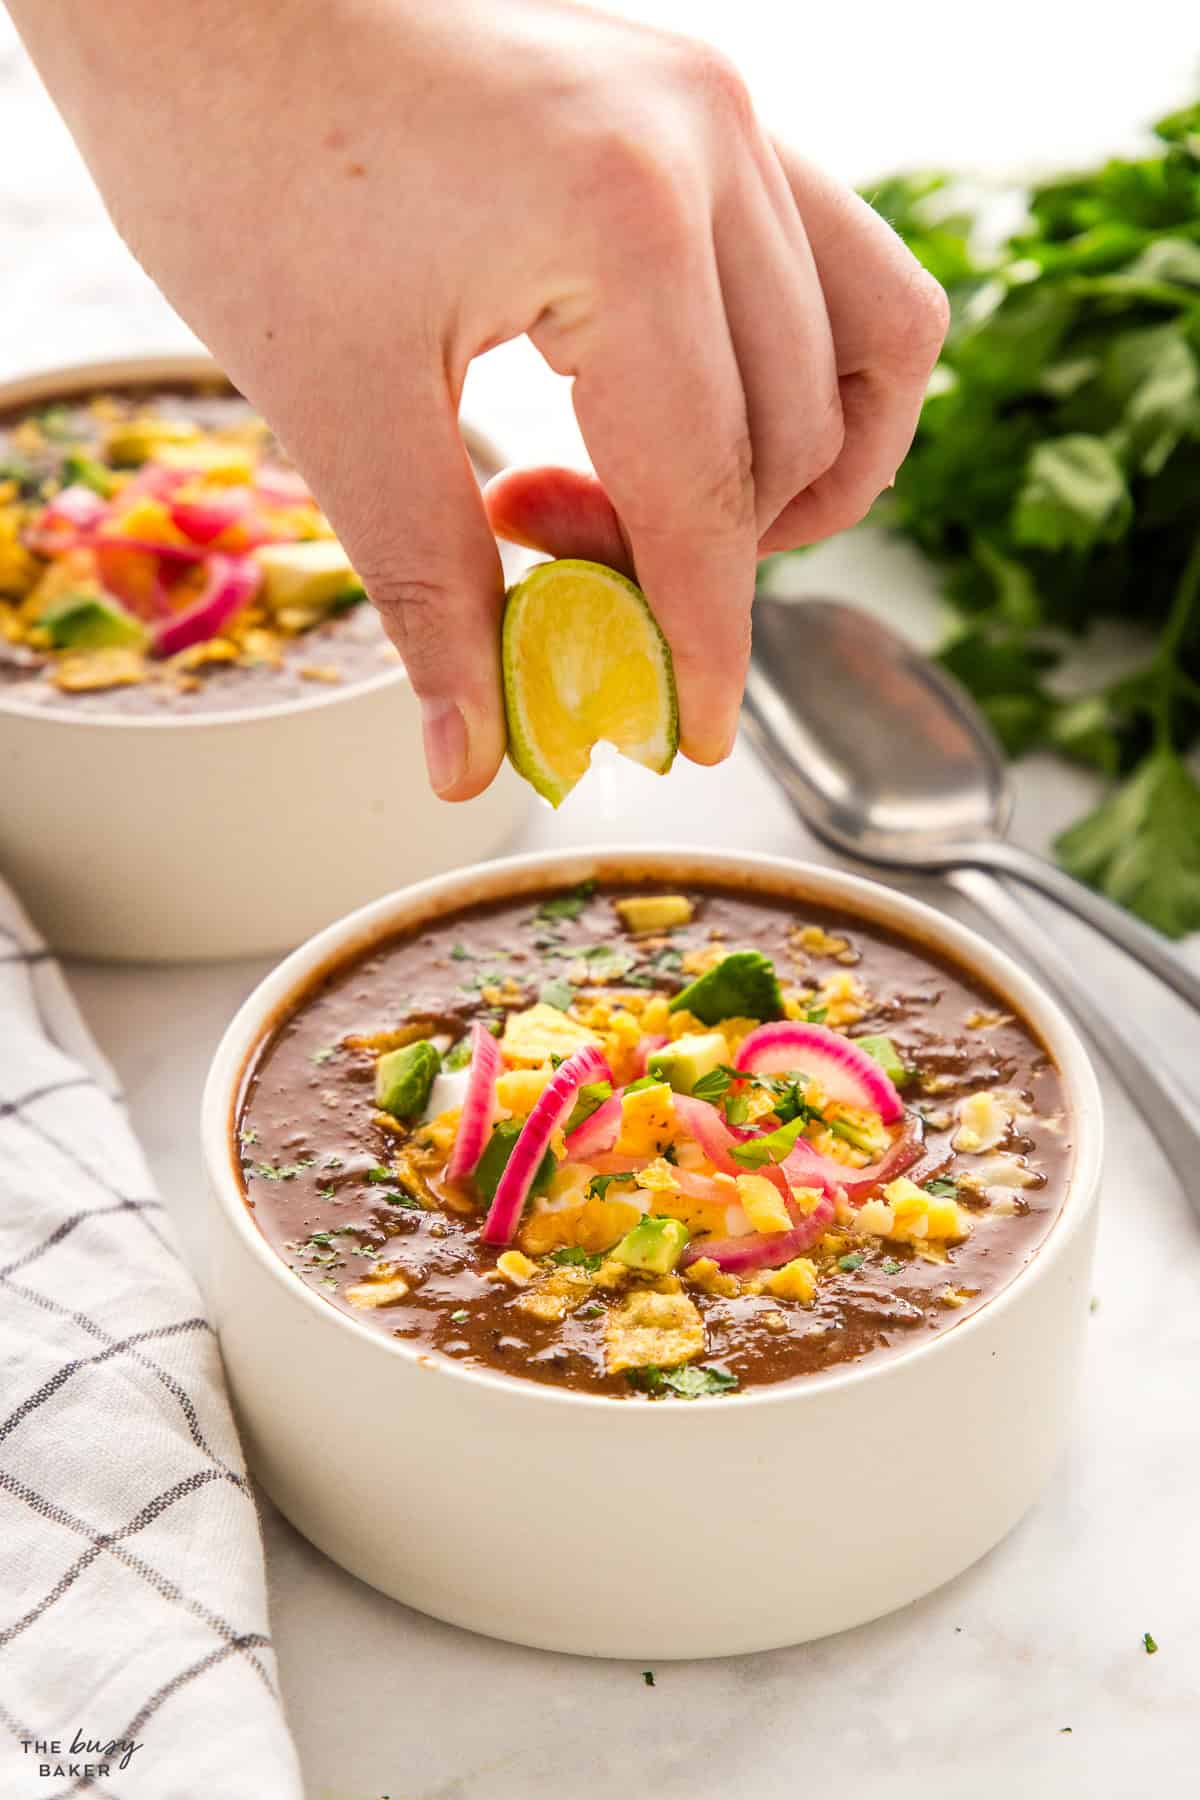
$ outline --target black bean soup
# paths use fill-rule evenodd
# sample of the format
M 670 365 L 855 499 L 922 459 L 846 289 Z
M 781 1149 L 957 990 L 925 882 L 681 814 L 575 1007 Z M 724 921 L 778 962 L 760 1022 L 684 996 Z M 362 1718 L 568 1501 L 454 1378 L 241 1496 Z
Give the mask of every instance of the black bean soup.
M 279 1026 L 250 1069 L 236 1124 L 247 1203 L 263 1235 L 299 1282 L 370 1328 L 457 1363 L 589 1394 L 669 1401 L 732 1394 L 904 1352 L 965 1320 L 1022 1270 L 1052 1227 L 1069 1174 L 1073 1136 L 1060 1073 L 1032 1030 L 980 981 L 932 949 L 831 910 L 712 887 L 585 887 L 464 912 L 380 946 L 322 979 Z

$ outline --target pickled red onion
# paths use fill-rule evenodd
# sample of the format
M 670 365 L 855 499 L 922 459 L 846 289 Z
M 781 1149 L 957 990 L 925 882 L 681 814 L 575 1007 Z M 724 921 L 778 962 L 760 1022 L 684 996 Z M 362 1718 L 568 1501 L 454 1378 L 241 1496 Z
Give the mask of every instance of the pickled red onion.
M 498 1184 L 481 1234 L 484 1242 L 503 1245 L 512 1241 L 526 1200 L 552 1135 L 570 1113 L 579 1088 L 589 1082 L 612 1079 L 607 1063 L 595 1046 L 585 1046 L 561 1065 L 541 1093 L 518 1136 Z
M 471 1053 L 467 1086 L 454 1145 L 446 1172 L 449 1179 L 462 1180 L 472 1174 L 487 1144 L 496 1109 L 496 1083 L 501 1064 L 499 1047 L 496 1039 L 486 1025 L 477 1022 L 472 1026 Z

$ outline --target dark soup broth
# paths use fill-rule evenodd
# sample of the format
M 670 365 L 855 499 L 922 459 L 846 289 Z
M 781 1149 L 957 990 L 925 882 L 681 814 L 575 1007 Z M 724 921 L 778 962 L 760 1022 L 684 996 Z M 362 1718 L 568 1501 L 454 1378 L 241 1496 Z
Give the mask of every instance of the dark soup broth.
M 461 1364 L 592 1395 L 669 1401 L 738 1392 L 903 1353 L 971 1316 L 1034 1256 L 1061 1206 L 1072 1157 L 1072 1125 L 1058 1068 L 1029 1026 L 979 980 L 933 949 L 831 909 L 714 887 L 587 886 L 465 911 L 384 943 L 324 975 L 274 1031 L 249 1071 L 236 1125 L 246 1200 L 265 1239 L 301 1283 L 369 1328 Z

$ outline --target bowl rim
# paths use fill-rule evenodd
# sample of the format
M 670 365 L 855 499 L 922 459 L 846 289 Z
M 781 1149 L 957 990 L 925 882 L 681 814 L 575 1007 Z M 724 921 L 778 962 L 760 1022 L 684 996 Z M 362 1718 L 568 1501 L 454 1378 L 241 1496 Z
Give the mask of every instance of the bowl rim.
M 99 391 L 172 385 L 225 387 L 231 394 L 239 391 L 214 358 L 202 352 L 170 352 L 164 351 L 49 367 L 0 380 L 0 414 Z M 350 702 L 383 689 L 410 686 L 407 670 L 400 663 L 341 688 L 321 688 L 283 701 L 171 716 L 169 709 L 162 714 L 72 713 L 69 700 L 58 706 L 18 701 L 0 687 L 0 715 L 40 722 L 43 726 L 111 730 L 207 730 L 307 712 Z M 468 453 L 492 476 L 505 468 L 508 458 L 488 435 L 465 419 L 459 425 Z
M 659 846 L 609 843 L 572 849 L 543 850 L 479 863 L 396 890 L 335 921 L 291 952 L 260 981 L 239 1007 L 213 1054 L 201 1103 L 201 1142 L 210 1195 L 237 1239 L 293 1303 L 376 1351 L 519 1405 L 541 1403 L 612 1410 L 615 1397 L 550 1386 L 476 1366 L 464 1366 L 429 1349 L 384 1335 L 320 1297 L 288 1269 L 255 1223 L 236 1170 L 234 1127 L 244 1083 L 262 1043 L 321 974 L 365 955 L 371 944 L 457 909 L 589 879 L 617 880 L 628 863 L 634 880 L 690 866 L 689 879 L 743 887 L 752 892 L 781 894 L 787 884 L 914 941 L 933 945 L 993 986 L 1040 1035 L 1060 1072 L 1075 1127 L 1071 1168 L 1058 1213 L 1033 1254 L 991 1299 L 960 1323 L 892 1356 L 754 1387 L 736 1397 L 735 1409 L 793 1404 L 886 1379 L 922 1360 L 945 1355 L 987 1327 L 1060 1258 L 1085 1226 L 1097 1200 L 1103 1142 L 1103 1108 L 1095 1072 L 1074 1024 L 1035 978 L 970 927 L 900 890 L 847 870 L 786 857 L 684 844 Z M 728 1408 L 728 1396 L 691 1400 L 681 1414 Z M 623 1407 L 623 1416 L 658 1413 L 657 1407 Z

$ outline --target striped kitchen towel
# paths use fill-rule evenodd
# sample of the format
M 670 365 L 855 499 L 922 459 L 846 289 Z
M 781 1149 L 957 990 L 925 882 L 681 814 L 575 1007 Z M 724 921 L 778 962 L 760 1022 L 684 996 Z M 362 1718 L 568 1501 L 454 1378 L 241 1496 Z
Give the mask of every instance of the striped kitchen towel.
M 260 1531 L 223 1380 L 217 1345 L 106 1068 L 52 959 L 0 882 L 0 1557 L 0 1793 L 8 1800 L 61 1800 L 80 1793 L 115 1800 L 299 1800 L 302 1782 L 282 1710 L 268 1625 Z

